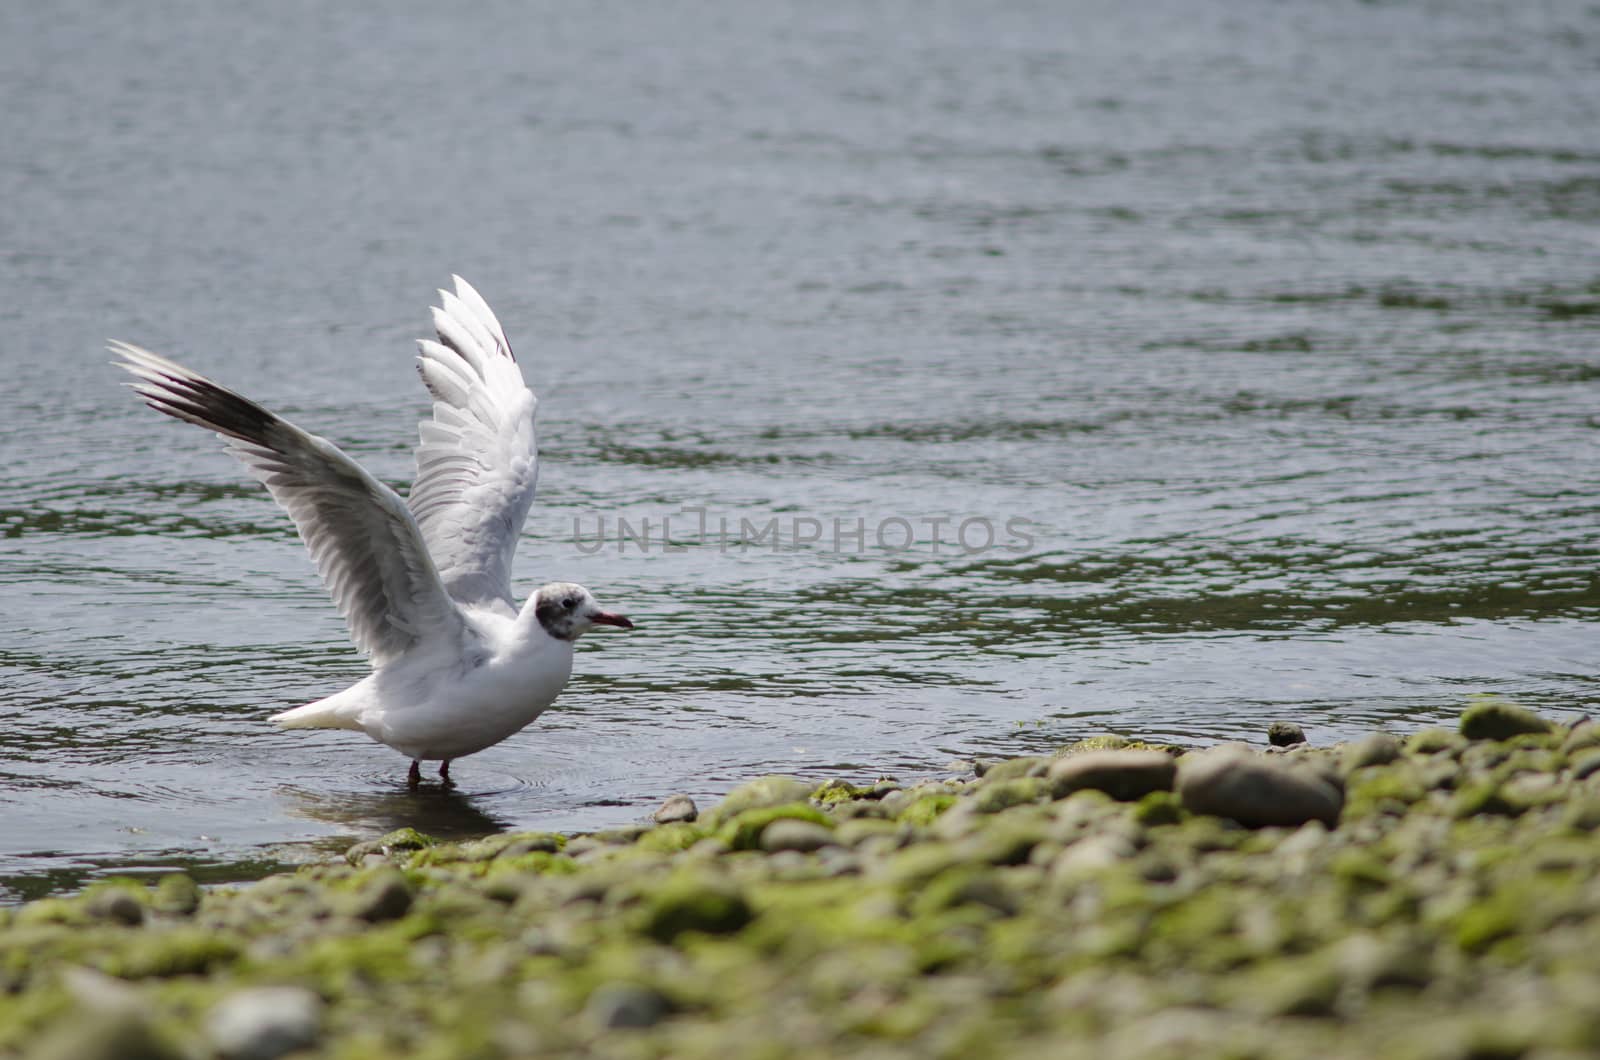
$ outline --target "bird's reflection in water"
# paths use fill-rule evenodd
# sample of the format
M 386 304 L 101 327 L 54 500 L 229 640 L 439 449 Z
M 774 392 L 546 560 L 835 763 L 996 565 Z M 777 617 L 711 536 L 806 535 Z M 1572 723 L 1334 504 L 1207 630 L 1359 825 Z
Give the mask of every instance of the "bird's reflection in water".
M 424 785 L 421 789 L 389 792 L 332 793 L 285 786 L 278 791 L 295 815 L 333 824 L 365 837 L 409 827 L 432 837 L 445 840 L 462 840 L 500 833 L 512 827 L 509 822 L 482 809 L 475 803 L 476 796 L 451 788 Z

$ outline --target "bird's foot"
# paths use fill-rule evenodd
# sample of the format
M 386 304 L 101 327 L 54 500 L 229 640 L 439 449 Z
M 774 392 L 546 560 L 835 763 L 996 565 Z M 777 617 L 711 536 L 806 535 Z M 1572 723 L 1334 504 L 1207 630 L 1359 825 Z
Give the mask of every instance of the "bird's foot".
M 411 763 L 407 779 L 408 787 L 413 790 L 417 789 L 420 785 L 421 781 L 419 762 L 414 759 Z

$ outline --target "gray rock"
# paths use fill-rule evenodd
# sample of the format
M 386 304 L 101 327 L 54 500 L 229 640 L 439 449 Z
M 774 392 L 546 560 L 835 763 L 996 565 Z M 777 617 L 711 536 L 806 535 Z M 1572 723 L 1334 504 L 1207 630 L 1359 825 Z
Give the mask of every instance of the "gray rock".
M 320 1035 L 324 1003 L 316 993 L 301 987 L 278 986 L 246 989 L 226 997 L 212 1009 L 206 1021 L 207 1032 L 218 1053 L 230 1060 L 270 1060 L 315 1045 Z
M 350 915 L 372 922 L 377 922 L 402 918 L 409 911 L 412 903 L 412 894 L 404 878 L 397 872 L 391 869 L 376 873 L 375 878 L 354 895 L 348 909 Z
M 827 847 L 840 845 L 829 828 L 811 821 L 795 819 L 779 819 L 773 821 L 762 830 L 760 838 L 760 847 L 767 852 L 792 851 L 803 853 L 811 853 Z
M 1302 727 L 1296 723 L 1279 721 L 1271 723 L 1267 730 L 1268 741 L 1272 746 L 1281 747 L 1307 743 L 1307 739 Z
M 1176 763 L 1172 756 L 1160 751 L 1106 750 L 1071 754 L 1056 760 L 1049 767 L 1046 779 L 1053 797 L 1060 798 L 1077 790 L 1092 789 L 1104 792 L 1121 801 L 1134 801 L 1153 791 L 1167 791 L 1172 789 L 1177 773 Z
M 584 1009 L 584 1018 L 595 1026 L 605 1029 L 640 1029 L 654 1026 L 671 1013 L 672 1006 L 668 998 L 653 988 L 627 983 L 610 983 L 598 987 L 591 995 Z
M 1188 756 L 1179 767 L 1177 786 L 1183 805 L 1191 812 L 1229 818 L 1249 827 L 1297 826 L 1315 819 L 1332 828 L 1337 824 L 1344 800 L 1343 792 L 1321 772 L 1252 753 L 1229 749 Z
M 146 909 L 140 899 L 123 887 L 115 886 L 98 891 L 89 898 L 86 910 L 95 917 L 134 927 L 143 922 Z
M 700 813 L 692 798 L 685 794 L 676 794 L 669 797 L 653 815 L 653 819 L 659 824 L 695 821 Z
M 1402 746 L 1394 736 L 1381 732 L 1375 732 L 1347 747 L 1343 757 L 1343 762 L 1345 770 L 1352 771 L 1366 767 L 1383 765 L 1396 761 L 1403 755 Z

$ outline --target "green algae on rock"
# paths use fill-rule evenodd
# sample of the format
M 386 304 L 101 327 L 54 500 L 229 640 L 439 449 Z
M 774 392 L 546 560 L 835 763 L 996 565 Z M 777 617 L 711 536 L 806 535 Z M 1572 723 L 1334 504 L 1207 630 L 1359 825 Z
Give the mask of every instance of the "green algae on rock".
M 770 778 L 744 787 L 696 819 L 569 839 L 538 833 L 439 845 L 413 833 L 362 845 L 351 862 L 316 865 L 246 887 L 202 891 L 176 874 L 155 885 L 111 880 L 76 897 L 28 903 L 0 921 L 0 1056 L 204 1057 L 273 1052 L 354 1060 L 391 1056 L 854 1057 L 1056 1056 L 1067 1049 L 1110 1058 L 1578 1056 L 1600 1052 L 1600 846 L 1600 748 L 1578 729 L 1520 727 L 1500 740 L 1429 730 L 1406 738 L 1266 754 L 1235 749 L 1111 762 L 1146 770 L 1152 790 L 1077 783 L 1102 769 L 1095 755 L 1149 752 L 1097 746 L 990 768 L 982 779 L 925 781 L 897 789 Z M 1250 803 L 1191 797 L 1206 773 L 1223 786 L 1314 790 L 1307 822 L 1262 820 Z

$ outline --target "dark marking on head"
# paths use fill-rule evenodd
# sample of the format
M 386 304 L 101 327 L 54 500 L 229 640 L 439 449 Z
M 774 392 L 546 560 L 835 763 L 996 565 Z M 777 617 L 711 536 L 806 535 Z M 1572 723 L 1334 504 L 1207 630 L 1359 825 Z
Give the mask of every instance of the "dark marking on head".
M 575 619 L 582 603 L 582 595 L 574 586 L 559 586 L 543 589 L 539 592 L 534 614 L 549 636 L 562 640 L 575 640 L 579 633 L 576 627 Z

